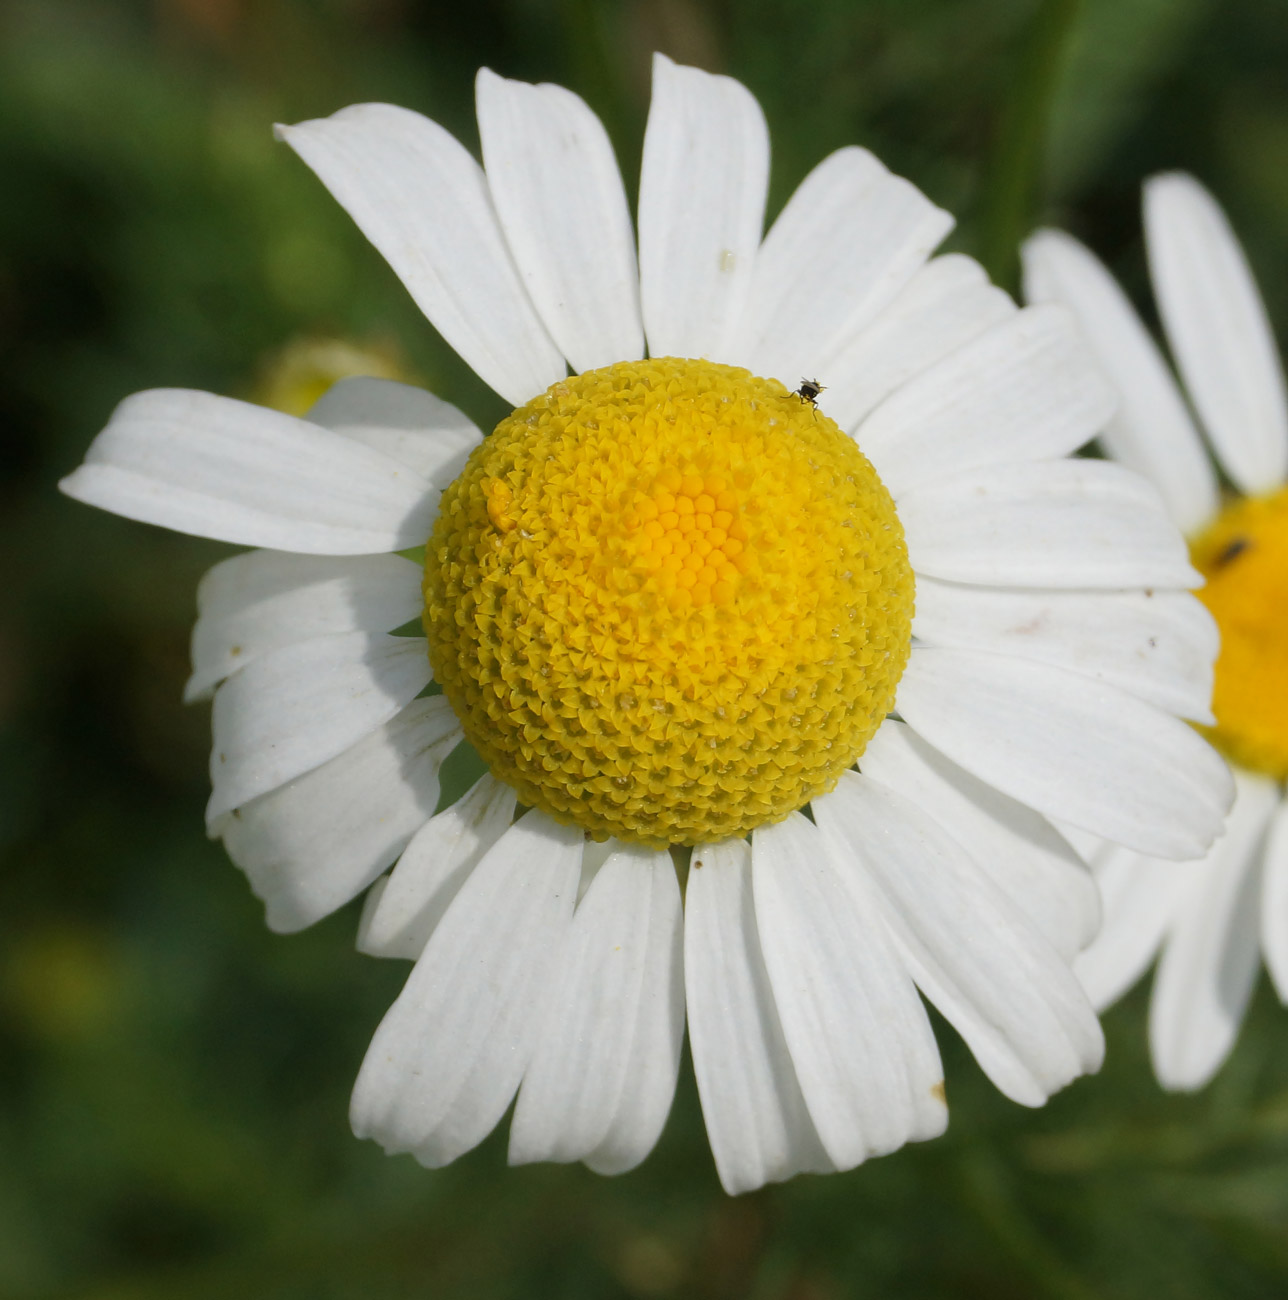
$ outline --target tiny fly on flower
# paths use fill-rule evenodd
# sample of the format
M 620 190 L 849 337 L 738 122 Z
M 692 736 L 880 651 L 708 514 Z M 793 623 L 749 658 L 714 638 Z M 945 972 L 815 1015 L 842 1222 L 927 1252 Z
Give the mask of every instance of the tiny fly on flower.
M 820 393 L 825 391 L 825 386 L 821 385 L 817 379 L 810 379 L 802 378 L 799 388 L 794 392 L 803 403 L 807 403 L 812 407 L 817 408 L 817 399 Z

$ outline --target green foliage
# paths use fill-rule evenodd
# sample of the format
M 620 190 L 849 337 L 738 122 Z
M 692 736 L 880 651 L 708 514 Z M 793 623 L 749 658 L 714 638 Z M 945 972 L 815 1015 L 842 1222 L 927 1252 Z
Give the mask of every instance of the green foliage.
M 179 705 L 195 579 L 225 548 L 117 520 L 58 498 L 53 489 L 120 398 L 143 386 L 185 385 L 252 394 L 270 354 L 295 337 L 325 335 L 397 350 L 407 369 L 487 424 L 504 412 L 422 321 L 386 266 L 269 128 L 363 99 L 389 99 L 426 111 L 475 144 L 470 85 L 476 66 L 574 85 L 603 113 L 635 185 L 651 48 L 739 75 L 764 103 L 775 141 L 774 209 L 823 152 L 860 141 L 961 217 L 955 245 L 999 259 L 1032 221 L 1056 219 L 1083 234 L 1139 289 L 1138 184 L 1152 169 L 1187 166 L 1217 190 L 1242 230 L 1282 331 L 1288 320 L 1288 30 L 1279 0 L 1085 0 L 1054 43 L 1037 41 L 1037 0 L 650 0 L 489 0 L 472 7 L 388 0 L 7 0 L 0 28 L 0 573 L 0 1296 L 97 1300 L 381 1300 L 405 1297 L 1031 1297 L 1263 1297 L 1288 1293 L 1288 1018 L 1263 983 L 1236 1053 L 1214 1084 L 1196 1097 L 1164 1097 L 1148 1073 L 1142 988 L 1108 1016 L 1109 1064 L 1034 1113 L 1000 1099 L 942 1024 L 952 1117 L 949 1135 L 836 1177 L 805 1178 L 731 1202 L 718 1191 L 688 1064 L 660 1147 L 637 1173 L 606 1181 L 578 1167 L 505 1168 L 503 1134 L 445 1171 L 424 1171 L 348 1134 L 346 1098 L 367 1040 L 407 970 L 354 953 L 355 906 L 296 937 L 269 935 L 243 879 L 202 835 L 208 719 Z M 474 779 L 463 752 L 450 779 Z

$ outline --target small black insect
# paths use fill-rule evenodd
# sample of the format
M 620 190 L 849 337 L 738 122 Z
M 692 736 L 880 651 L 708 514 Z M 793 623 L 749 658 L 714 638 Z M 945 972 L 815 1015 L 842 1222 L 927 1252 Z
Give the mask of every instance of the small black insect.
M 1247 537 L 1237 537 L 1228 544 L 1215 559 L 1214 567 L 1218 569 L 1223 568 L 1229 564 L 1246 550 L 1251 543 Z
M 795 393 L 803 403 L 807 403 L 812 407 L 817 408 L 817 399 L 820 393 L 825 391 L 825 386 L 821 385 L 817 379 L 810 379 L 802 378 L 800 386 Z

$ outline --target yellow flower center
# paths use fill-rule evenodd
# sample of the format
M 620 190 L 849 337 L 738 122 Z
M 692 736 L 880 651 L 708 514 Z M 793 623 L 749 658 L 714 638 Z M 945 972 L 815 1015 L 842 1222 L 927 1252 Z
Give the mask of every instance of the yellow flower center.
M 601 838 L 610 834 L 651 845 L 717 841 L 783 817 L 826 790 L 853 764 L 890 708 L 909 650 L 914 581 L 892 499 L 852 439 L 777 382 L 709 362 L 665 358 L 619 364 L 569 378 L 514 412 L 482 443 L 445 495 L 425 559 L 425 620 L 434 672 L 473 745 L 522 800 Z
M 1266 497 L 1235 499 L 1191 545 L 1193 562 L 1206 578 L 1206 586 L 1197 593 L 1218 622 L 1222 645 L 1216 665 L 1213 706 L 1217 726 L 1206 730 L 1210 740 L 1234 763 L 1278 779 L 1288 779 L 1288 492 L 1286 488 Z

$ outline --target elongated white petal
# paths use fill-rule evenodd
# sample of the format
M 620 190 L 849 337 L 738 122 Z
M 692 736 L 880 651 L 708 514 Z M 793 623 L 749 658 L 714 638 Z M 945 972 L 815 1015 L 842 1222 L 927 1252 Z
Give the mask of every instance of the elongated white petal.
M 928 483 L 1012 461 L 1040 461 L 1067 455 L 1091 439 L 1114 408 L 1115 398 L 1078 337 L 1072 318 L 1061 307 L 1047 306 L 1020 310 L 976 337 L 894 392 L 855 431 L 856 440 L 896 499 Z
M 184 690 L 185 702 L 204 697 L 220 681 L 265 653 L 307 639 L 353 632 L 386 632 L 412 620 L 422 609 L 421 569 L 398 555 L 323 557 L 259 550 L 235 556 L 216 565 L 204 575 L 196 591 L 199 615 L 192 634 L 191 651 L 193 670 Z
M 986 330 L 1015 314 L 1016 308 L 1007 294 L 989 283 L 986 272 L 976 261 L 958 253 L 932 259 L 914 274 L 892 302 L 827 360 L 810 366 L 810 377 L 817 377 L 827 386 L 819 404 L 843 429 L 852 430 L 889 395 Z
M 817 825 L 838 851 L 836 856 L 876 890 L 887 921 L 916 983 L 963 1037 L 990 1079 L 1006 1096 L 1035 1107 L 1079 1075 L 1099 1069 L 1105 1048 L 1096 1016 L 1068 965 L 1023 913 L 954 840 L 919 806 L 870 778 L 845 772 L 834 791 L 812 802 Z
M 450 707 L 442 696 L 416 700 L 390 722 L 326 764 L 234 811 L 221 822 L 221 836 L 231 859 L 246 872 L 255 893 L 265 902 L 269 928 L 281 933 L 302 929 L 348 902 L 395 860 L 411 837 L 433 813 L 439 798 L 438 769 L 462 736 Z
M 1000 655 L 915 646 L 897 692 L 897 711 L 925 740 L 976 776 L 1035 809 L 1144 852 L 1177 860 L 1199 856 L 1219 833 L 1232 796 L 1230 773 L 1215 752 L 1187 724 L 1118 690 L 1051 666 Z
M 1214 720 L 1210 708 L 1214 662 L 1219 646 L 1219 633 L 1209 611 L 1189 593 L 1174 591 L 1085 592 L 995 588 L 947 583 L 919 575 L 912 634 L 927 644 L 1008 654 L 1052 664 L 1118 687 L 1169 712 L 1210 725 Z
M 535 809 L 524 816 L 490 849 L 452 902 L 399 996 L 378 1027 L 356 1081 L 350 1112 L 354 1134 L 375 1139 L 390 1154 L 409 1152 L 430 1168 L 446 1164 L 481 1141 L 494 1128 L 512 1099 L 531 1056 L 538 1029 L 551 996 L 560 953 L 568 941 L 583 842 L 580 829 L 561 826 Z
M 392 718 L 427 685 L 431 677 L 426 642 L 420 638 L 396 637 L 358 632 L 297 642 L 261 655 L 217 690 L 212 711 L 211 796 L 207 810 L 208 825 L 225 813 L 329 761 Z
M 137 393 L 121 402 L 86 454 L 85 462 L 58 486 L 71 497 L 133 519 L 221 541 L 315 554 L 358 554 L 396 550 L 423 543 L 437 508 L 436 495 L 418 474 L 374 450 L 312 423 L 247 403 L 194 390 L 158 389 Z
M 476 80 L 477 114 L 487 181 L 500 223 L 526 288 L 551 336 L 577 371 L 642 357 L 643 346 L 634 237 L 623 185 L 609 139 L 599 119 L 578 96 L 560 86 L 507 80 L 483 68 Z
M 879 902 L 865 882 L 842 878 L 833 854 L 817 830 L 798 812 L 784 822 L 755 830 L 752 840 L 754 902 L 763 953 L 784 1033 L 807 1106 L 828 1156 L 841 1170 L 852 1167 L 870 1156 L 887 1153 L 908 1142 L 938 1135 L 947 1124 L 942 1068 L 927 1016 L 881 916 Z
M 669 1110 L 678 1072 L 684 1021 L 680 891 L 669 853 L 619 845 L 604 863 L 576 911 L 517 1102 L 510 1135 L 509 1162 L 584 1160 L 597 1173 L 621 1173 L 641 1162 L 657 1141 Z
M 862 773 L 901 795 L 929 814 L 989 876 L 995 886 L 1019 907 L 1066 960 L 1083 947 L 1095 933 L 1100 919 L 1099 895 L 1089 871 L 1068 844 L 1040 814 L 983 783 L 947 759 L 903 723 L 889 718 L 869 743 L 861 759 Z
M 1192 533 L 1215 514 L 1219 504 L 1215 476 L 1200 438 L 1166 362 L 1123 291 L 1103 264 L 1081 243 L 1059 230 L 1041 230 L 1023 246 L 1025 295 L 1031 303 L 1058 302 L 1072 310 L 1090 350 L 1118 392 L 1119 406 L 1100 431 L 1100 440 L 1112 458 L 1145 476 L 1158 488 L 1171 518 L 1182 532 Z
M 685 971 L 691 1052 L 708 1135 L 722 1187 L 733 1196 L 805 1171 L 827 1172 L 834 1169 L 810 1120 L 780 1023 L 763 958 L 754 909 L 750 850 L 744 840 L 695 847 L 685 895 Z
M 481 431 L 459 409 L 423 389 L 380 378 L 357 376 L 339 380 L 309 409 L 308 420 L 381 451 L 390 458 L 408 466 L 440 490 L 457 478 L 469 455 L 482 439 Z
M 1261 942 L 1265 961 L 1280 1000 L 1288 1005 L 1288 802 L 1282 801 L 1268 829 L 1265 855 L 1261 910 Z
M 513 789 L 488 774 L 481 778 L 462 798 L 430 819 L 410 841 L 379 893 L 371 891 L 360 922 L 357 946 L 360 951 L 376 956 L 418 959 L 438 923 L 474 867 L 512 823 L 516 798 Z
M 386 260 L 442 336 L 486 383 L 517 407 L 566 375 L 565 366 L 522 285 L 497 220 L 482 170 L 461 144 L 439 125 L 412 111 L 385 104 L 357 104 L 324 118 L 276 128 L 277 133 L 310 167 Z
M 1222 837 L 1179 906 L 1158 965 L 1150 1008 L 1149 1035 L 1154 1071 L 1164 1088 L 1193 1091 L 1208 1082 L 1233 1047 L 1259 967 L 1258 918 L 1261 884 L 1261 851 L 1268 822 L 1281 798 L 1276 782 L 1236 771 L 1237 797 Z
M 762 110 L 748 90 L 732 79 L 677 65 L 660 53 L 653 60 L 653 94 L 644 141 L 639 204 L 639 240 L 642 314 L 650 355 L 738 362 L 734 336 L 743 312 L 762 229 L 769 171 L 769 138 Z
M 1000 466 L 975 471 L 910 492 L 898 505 L 914 570 L 940 579 L 997 586 L 1029 586 L 1068 588 L 1195 587 L 1203 578 L 1190 566 L 1184 542 L 1164 512 L 1156 492 L 1145 479 L 1107 461 L 1064 460 Z
M 1288 403 L 1282 366 L 1266 311 L 1244 253 L 1225 216 L 1211 194 L 1190 175 L 1174 173 L 1153 177 L 1144 186 L 1144 217 L 1151 278 L 1167 336 L 1189 392 L 1223 467 L 1239 488 L 1251 494 L 1272 490 L 1288 478 Z
M 737 337 L 738 360 L 757 374 L 775 377 L 794 389 L 802 373 L 813 375 L 821 360 L 832 356 L 869 323 L 896 296 L 954 224 L 951 215 L 937 207 L 907 180 L 893 175 L 868 150 L 851 146 L 828 155 L 802 182 L 770 230 L 756 258 L 746 312 Z
M 1112 844 L 1093 870 L 1102 896 L 1104 919 L 1099 933 L 1084 951 L 1075 958 L 1074 970 L 1097 1011 L 1106 1009 L 1133 986 L 1153 961 L 1179 907 L 1188 892 L 1196 872 L 1204 868 L 1207 860 L 1176 862 L 1152 857 Z

